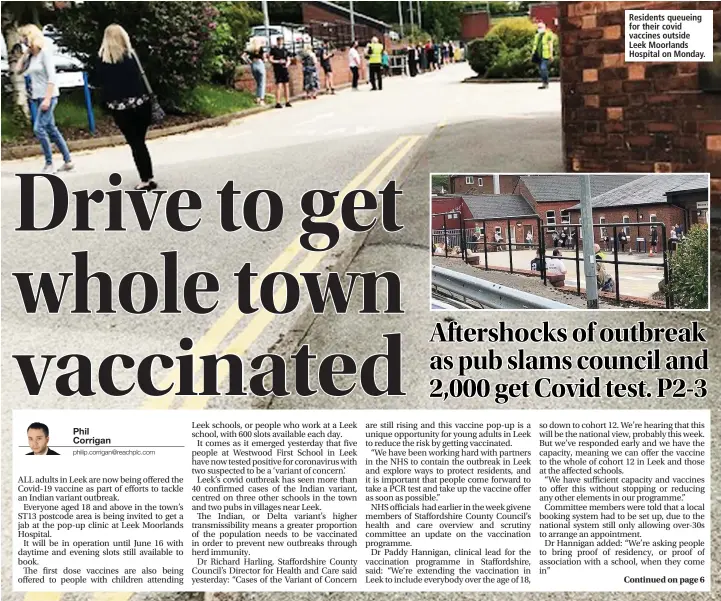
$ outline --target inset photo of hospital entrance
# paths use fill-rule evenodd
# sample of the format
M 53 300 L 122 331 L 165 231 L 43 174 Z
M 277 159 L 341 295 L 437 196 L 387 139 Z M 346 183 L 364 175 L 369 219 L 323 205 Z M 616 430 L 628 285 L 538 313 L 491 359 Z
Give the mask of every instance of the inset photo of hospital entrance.
M 709 310 L 709 174 L 509 174 L 431 174 L 431 214 L 429 243 L 431 254 L 431 306 L 432 310 L 491 309 L 581 310 L 586 309 Z

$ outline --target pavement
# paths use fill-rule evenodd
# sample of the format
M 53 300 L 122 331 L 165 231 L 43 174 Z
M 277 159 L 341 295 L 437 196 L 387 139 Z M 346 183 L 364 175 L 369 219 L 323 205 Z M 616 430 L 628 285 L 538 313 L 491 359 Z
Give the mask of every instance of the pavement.
M 204 199 L 201 227 L 183 235 L 161 225 L 148 236 L 130 222 L 126 233 L 103 233 L 108 208 L 103 203 L 90 207 L 95 232 L 73 232 L 71 219 L 49 233 L 18 233 L 19 183 L 13 174 L 37 170 L 37 159 L 2 163 L 2 334 L 4 347 L 2 425 L 3 552 L 2 599 L 12 601 L 101 601 L 200 599 L 196 593 L 104 595 L 77 593 L 33 596 L 10 592 L 10 466 L 9 437 L 12 408 L 265 408 L 270 409 L 439 408 L 439 401 L 429 398 L 428 358 L 435 353 L 453 354 L 464 349 L 454 344 L 440 348 L 429 342 L 436 317 L 429 312 L 428 194 L 430 172 L 537 172 L 562 170 L 559 84 L 538 92 L 535 84 L 465 85 L 459 82 L 472 73 L 466 65 L 457 65 L 418 78 L 386 80 L 384 92 L 352 91 L 256 115 L 224 127 L 151 141 L 149 145 L 161 187 L 194 189 Z M 341 351 L 360 358 L 376 352 L 388 332 L 403 332 L 403 397 L 371 399 L 356 391 L 341 399 L 321 395 L 305 398 L 144 398 L 140 393 L 122 397 L 63 398 L 50 391 L 37 398 L 29 397 L 11 355 L 82 352 L 94 361 L 119 350 L 142 356 L 160 351 L 173 355 L 182 336 L 192 337 L 196 351 L 221 352 L 228 349 L 251 357 L 267 351 L 290 353 L 302 340 L 319 356 Z M 161 252 L 177 249 L 181 255 L 180 277 L 202 270 L 213 270 L 220 279 L 219 310 L 206 316 L 170 315 L 72 315 L 66 307 L 57 315 L 24 313 L 11 272 L 71 270 L 71 251 L 89 249 L 92 269 L 105 271 L 115 280 L 129 270 L 162 273 Z M 359 297 L 355 296 L 347 315 L 310 316 L 306 304 L 292 316 L 241 315 L 234 304 L 233 272 L 248 261 L 259 274 L 277 270 L 310 271 L 329 268 L 365 271 L 395 270 L 403 280 L 403 315 L 358 315 Z M 298 201 L 306 190 L 378 189 L 395 177 L 404 192 L 397 214 L 405 229 L 392 234 L 376 227 L 368 237 L 344 235 L 340 246 L 327 256 L 303 252 L 297 243 L 301 214 Z M 272 235 L 253 234 L 245 228 L 233 233 L 218 232 L 214 194 L 229 179 L 244 193 L 263 188 L 275 190 L 284 200 L 284 222 Z M 136 175 L 126 146 L 76 154 L 77 172 L 62 176 L 71 190 L 108 188 L 108 173 L 118 171 L 126 182 L 134 182 Z M 245 593 L 221 596 L 227 600 L 302 601 L 331 595 Z M 532 398 L 515 401 L 509 408 L 588 408 L 587 404 L 569 399 L 552 401 Z M 333 593 L 333 600 L 397 599 L 436 599 L 437 595 L 408 594 L 396 595 Z M 711 378 L 708 399 L 685 399 L 682 408 L 707 409 L 720 392 L 721 377 Z M 465 325 L 487 326 L 501 318 L 497 313 L 454 316 Z M 687 314 L 646 315 L 648 324 L 688 325 Z M 504 409 L 471 398 L 444 403 L 442 408 Z M 549 316 L 552 325 L 585 325 L 587 315 Z M 633 408 L 670 408 L 675 404 L 652 399 L 634 401 Z M 596 402 L 595 409 L 629 408 L 630 403 L 609 399 Z M 703 326 L 718 328 L 718 313 L 697 314 Z M 615 313 L 615 325 L 629 325 L 639 319 L 633 313 Z M 516 380 L 520 376 L 501 370 L 490 375 L 491 382 Z M 523 601 L 555 599 L 555 594 L 512 594 Z M 548 354 L 561 352 L 558 344 L 537 344 L 535 352 Z M 527 323 L 528 315 L 502 314 L 512 326 Z M 47 213 L 51 202 L 46 192 L 38 194 L 39 211 Z M 457 594 L 455 601 L 488 599 L 489 595 Z M 649 599 L 649 595 L 615 594 L 617 599 Z M 714 436 L 718 437 L 718 409 L 711 411 Z M 718 362 L 719 345 L 710 345 L 712 361 Z M 568 599 L 597 599 L 601 596 L 573 594 Z M 718 467 L 719 445 L 713 447 L 713 461 Z M 687 598 L 681 594 L 663 596 L 668 601 Z M 588 353 L 608 350 L 592 346 Z M 494 600 L 512 596 L 494 593 Z M 619 381 L 638 377 L 619 375 Z

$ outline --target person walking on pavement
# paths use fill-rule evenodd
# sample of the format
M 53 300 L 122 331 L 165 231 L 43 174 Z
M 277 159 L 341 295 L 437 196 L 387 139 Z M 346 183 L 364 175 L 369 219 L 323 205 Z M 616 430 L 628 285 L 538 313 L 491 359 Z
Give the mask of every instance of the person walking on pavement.
M 311 46 L 307 45 L 304 49 L 301 55 L 301 60 L 303 68 L 303 85 L 306 96 L 306 99 L 317 99 L 317 95 L 319 88 L 319 80 L 317 66 L 317 58 Z
M 275 108 L 278 109 L 282 108 L 281 99 L 281 92 L 284 92 L 285 98 L 285 107 L 291 107 L 289 91 L 289 69 L 290 59 L 288 50 L 284 46 L 284 37 L 280 35 L 277 39 L 277 45 L 270 50 L 270 61 L 273 65 L 276 88 L 276 103 Z
M 544 22 L 540 21 L 537 24 L 537 32 L 534 40 L 532 61 L 539 65 L 539 73 L 543 84 L 538 89 L 547 89 L 549 86 L 549 64 L 553 59 L 553 44 L 554 38 L 553 33 L 547 30 Z
M 352 74 L 352 88 L 354 91 L 358 91 L 359 74 L 362 61 L 358 48 L 358 41 L 353 41 L 348 54 L 348 62 L 350 70 Z
M 325 41 L 321 45 L 318 52 L 318 57 L 325 76 L 325 87 L 326 93 L 335 94 L 331 58 L 335 55 L 335 51 L 330 46 L 329 42 Z
M 382 56 L 384 48 L 377 37 L 373 36 L 370 43 L 367 48 L 367 57 L 369 62 L 370 78 L 370 82 L 372 87 L 372 91 L 382 91 L 383 88 L 382 83 Z
M 55 65 L 50 49 L 46 48 L 46 40 L 39 28 L 34 25 L 25 25 L 19 29 L 19 33 L 27 49 L 15 65 L 15 72 L 30 77 L 30 100 L 34 107 L 35 119 L 32 131 L 40 143 L 45 160 L 44 173 L 56 173 L 53 161 L 51 139 L 55 144 L 63 157 L 64 163 L 58 170 L 67 172 L 75 168 L 66 142 L 55 122 L 54 112 L 58 102 L 59 92 Z
M 250 53 L 251 69 L 252 74 L 256 83 L 256 104 L 261 105 L 265 105 L 266 75 L 266 69 L 265 64 L 266 54 L 262 42 L 257 42 Z
M 154 180 L 152 161 L 146 143 L 146 135 L 152 119 L 152 101 L 143 79 L 139 64 L 127 33 L 120 25 L 112 24 L 105 28 L 103 39 L 98 54 L 96 77 L 101 88 L 104 103 L 131 149 L 134 160 L 141 182 L 134 188 L 140 190 L 154 190 L 159 186 Z

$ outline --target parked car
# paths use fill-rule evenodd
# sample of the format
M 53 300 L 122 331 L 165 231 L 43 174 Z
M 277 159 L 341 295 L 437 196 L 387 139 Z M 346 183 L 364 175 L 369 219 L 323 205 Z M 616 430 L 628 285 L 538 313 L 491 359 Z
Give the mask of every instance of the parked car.
M 262 25 L 251 28 L 251 36 L 249 40 L 247 48 L 249 49 L 257 45 L 262 44 L 266 49 L 277 45 L 277 38 L 281 36 L 284 38 L 284 45 L 293 52 L 300 50 L 302 46 L 311 42 L 311 36 L 302 29 L 291 29 L 287 27 L 278 25 L 269 25 L 270 43 L 266 36 L 266 27 Z
M 0 70 L 2 74 L 6 74 L 9 71 L 8 54 L 7 46 L 5 41 L 4 36 L 0 35 L 1 44 L 0 47 Z
M 47 25 L 43 27 L 43 34 L 48 41 L 48 46 L 52 53 L 57 71 L 81 71 L 85 70 L 85 66 L 83 62 L 76 57 L 70 54 L 67 49 L 63 48 L 60 42 L 61 36 L 60 32 L 52 25 Z

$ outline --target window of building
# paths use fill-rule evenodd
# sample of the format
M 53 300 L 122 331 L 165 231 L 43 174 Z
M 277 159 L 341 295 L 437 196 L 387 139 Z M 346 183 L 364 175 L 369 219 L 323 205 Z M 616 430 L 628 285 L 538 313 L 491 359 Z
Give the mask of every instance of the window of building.
M 556 216 L 555 211 L 546 211 L 546 223 L 549 232 L 555 232 L 556 230 L 555 225 L 556 227 Z
M 474 184 L 474 180 L 473 176 L 467 176 L 466 179 L 466 184 L 468 185 L 472 185 Z
M 649 221 L 653 223 L 658 222 L 657 215 L 655 214 L 651 214 L 649 218 Z M 654 225 L 655 226 L 651 226 L 651 229 L 655 229 L 658 227 Z
M 602 215 L 599 219 L 599 225 L 601 225 L 600 230 L 600 235 L 603 240 L 607 237 L 607 228 L 602 226 L 604 226 L 606 222 L 606 218 Z
M 571 216 L 570 211 L 566 210 L 562 210 L 561 213 L 561 218 L 562 224 L 571 224 Z
M 495 229 L 495 234 L 501 235 L 502 237 L 502 228 L 500 226 L 496 226 Z
M 630 218 L 628 215 L 624 215 L 623 218 L 623 223 L 625 224 L 630 223 Z M 626 236 L 630 236 L 630 228 L 626 226 L 627 227 L 623 227 L 623 230 Z
M 479 186 L 483 186 L 483 178 L 479 177 L 478 180 L 478 184 Z

